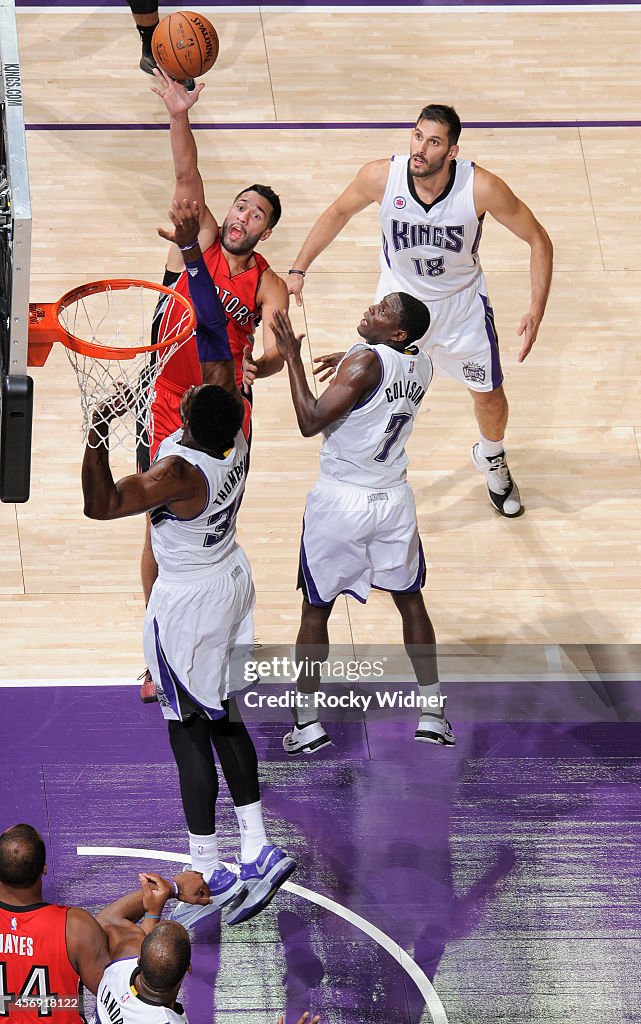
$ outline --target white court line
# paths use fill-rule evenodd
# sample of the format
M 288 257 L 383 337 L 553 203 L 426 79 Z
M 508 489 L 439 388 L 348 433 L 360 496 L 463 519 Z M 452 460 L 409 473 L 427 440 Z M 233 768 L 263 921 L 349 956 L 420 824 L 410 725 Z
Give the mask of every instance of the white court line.
M 282 889 L 330 911 L 354 926 L 371 938 L 392 957 L 410 977 L 418 989 L 431 1014 L 434 1024 L 448 1024 L 448 1019 L 444 1008 L 434 988 L 428 978 L 412 958 L 389 936 L 364 918 L 331 899 L 307 888 L 291 882 L 284 882 Z M 109 847 L 77 847 L 77 855 L 82 856 L 127 856 L 150 860 L 171 861 L 188 864 L 192 860 L 188 854 L 174 854 L 164 851 L 131 848 Z
M 134 670 L 131 675 L 123 678 L 96 678 L 92 679 L 86 678 L 71 679 L 67 678 L 17 679 L 0 680 L 0 689 L 5 688 L 63 687 L 102 687 L 133 686 L 140 687 L 142 681 L 134 679 Z

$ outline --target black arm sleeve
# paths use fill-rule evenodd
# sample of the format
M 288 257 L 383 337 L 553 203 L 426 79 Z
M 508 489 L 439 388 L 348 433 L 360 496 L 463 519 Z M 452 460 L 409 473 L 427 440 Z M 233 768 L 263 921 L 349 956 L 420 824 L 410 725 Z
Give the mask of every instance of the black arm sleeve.
M 227 333 L 225 313 L 202 254 L 198 260 L 185 263 L 190 297 L 194 306 L 197 321 L 196 337 L 200 363 L 208 362 L 231 361 L 233 358 Z

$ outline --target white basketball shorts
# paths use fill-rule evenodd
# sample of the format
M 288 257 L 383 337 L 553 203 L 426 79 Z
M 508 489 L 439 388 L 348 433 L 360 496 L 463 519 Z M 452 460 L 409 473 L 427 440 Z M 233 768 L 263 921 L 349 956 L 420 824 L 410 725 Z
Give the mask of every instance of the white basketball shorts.
M 408 484 L 374 491 L 322 478 L 308 494 L 304 516 L 301 543 L 298 586 L 309 603 L 318 607 L 326 607 L 341 593 L 349 594 L 364 604 L 372 587 L 393 592 L 417 592 L 425 583 L 425 562 L 417 525 L 416 511 L 413 493 Z
M 144 652 L 147 665 L 156 684 L 163 714 L 166 719 L 183 720 L 196 711 L 211 719 L 224 716 L 222 701 L 247 688 L 244 670 L 245 662 L 252 657 L 254 638 L 253 610 L 255 603 L 255 593 L 249 564 L 242 548 L 236 547 L 222 562 L 212 566 L 206 573 L 175 574 L 158 578 L 153 587 L 144 623 Z
M 498 388 L 504 380 L 500 362 L 498 336 L 495 328 L 493 311 L 488 297 L 485 279 L 482 272 L 472 285 L 449 297 L 441 299 L 427 299 L 418 295 L 427 304 L 431 318 L 430 327 L 426 335 L 415 344 L 431 357 L 436 374 L 458 380 L 474 391 L 488 392 Z M 377 301 L 391 291 L 403 290 L 390 276 L 382 275 L 377 290 Z

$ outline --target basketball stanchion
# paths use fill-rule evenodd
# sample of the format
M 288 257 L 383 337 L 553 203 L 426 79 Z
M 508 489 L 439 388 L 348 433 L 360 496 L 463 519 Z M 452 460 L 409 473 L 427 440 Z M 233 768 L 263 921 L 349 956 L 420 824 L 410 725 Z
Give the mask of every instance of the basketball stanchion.
M 103 407 L 116 393 L 126 404 L 126 414 L 111 423 L 110 438 L 111 447 L 121 446 L 133 452 L 143 436 L 149 445 L 153 438 L 151 407 L 155 393 L 155 382 L 166 362 L 193 333 L 195 328 L 195 315 L 190 300 L 162 285 L 135 279 L 111 279 L 86 284 L 69 291 L 54 303 L 29 303 L 28 366 L 43 367 L 55 342 L 61 343 L 75 371 L 80 391 L 85 440 L 92 423 L 101 421 Z M 157 338 L 152 342 L 150 338 L 153 324 L 160 324 Z

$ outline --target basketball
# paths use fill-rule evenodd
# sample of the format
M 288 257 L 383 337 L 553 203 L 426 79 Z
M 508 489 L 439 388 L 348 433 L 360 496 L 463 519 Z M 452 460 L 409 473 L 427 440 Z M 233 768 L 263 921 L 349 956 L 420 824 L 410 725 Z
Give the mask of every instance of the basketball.
M 155 61 L 162 69 L 174 79 L 179 80 L 201 76 L 211 69 L 217 58 L 219 50 L 219 40 L 215 29 L 209 20 L 202 15 L 191 11 L 183 11 L 169 15 L 160 21 L 153 34 L 152 43 L 152 50 Z

